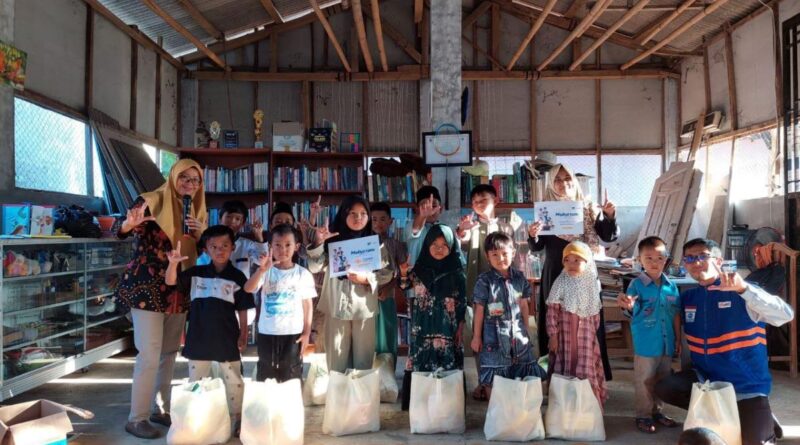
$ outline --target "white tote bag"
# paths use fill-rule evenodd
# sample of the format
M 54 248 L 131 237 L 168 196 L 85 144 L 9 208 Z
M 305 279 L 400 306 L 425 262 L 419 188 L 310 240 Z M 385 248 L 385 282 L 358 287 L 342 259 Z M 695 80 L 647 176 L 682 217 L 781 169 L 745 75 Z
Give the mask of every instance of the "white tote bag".
M 547 437 L 579 441 L 605 441 L 605 434 L 602 410 L 588 380 L 575 378 L 569 378 L 555 373 L 550 379 L 548 405 L 545 415 L 545 427 Z
M 218 378 L 206 378 L 199 381 L 186 383 L 172 387 L 171 396 L 171 418 L 172 422 L 167 437 L 167 444 L 172 445 L 201 445 L 224 444 L 231 438 L 231 420 L 229 414 L 225 387 L 222 380 Z
M 338 436 L 378 431 L 380 427 L 380 409 L 379 376 L 377 368 L 370 370 L 350 370 L 345 374 L 334 371 L 330 372 L 322 429 L 323 433 Z
M 313 354 L 309 360 L 310 365 L 307 377 L 303 386 L 303 398 L 305 406 L 318 405 L 324 405 L 326 400 L 326 396 L 329 380 L 329 374 L 326 363 L 325 354 Z
M 399 390 L 395 373 L 395 365 L 393 356 L 389 353 L 376 354 L 373 364 L 373 369 L 378 369 L 380 384 L 380 402 L 393 403 L 397 401 Z
M 269 379 L 264 382 L 246 382 L 243 402 L 240 438 L 243 445 L 302 445 L 304 440 L 304 408 L 302 399 L 300 379 L 293 379 L 280 383 L 273 379 Z
M 541 410 L 543 398 L 541 378 L 535 377 L 527 377 L 523 380 L 516 380 L 495 376 L 493 380 L 493 387 L 485 420 L 484 431 L 487 440 L 510 441 L 527 441 L 544 439 L 545 433 Z
M 699 427 L 703 427 L 715 432 L 730 445 L 741 445 L 741 428 L 735 391 L 733 385 L 727 382 L 711 382 L 707 381 L 703 383 L 693 383 L 690 402 L 686 419 L 684 423 L 684 430 Z
M 435 372 L 413 372 L 411 380 L 409 415 L 411 433 L 419 433 L 426 434 L 441 433 L 460 434 L 465 431 L 465 416 L 464 375 L 462 370 L 444 371 L 440 369 Z

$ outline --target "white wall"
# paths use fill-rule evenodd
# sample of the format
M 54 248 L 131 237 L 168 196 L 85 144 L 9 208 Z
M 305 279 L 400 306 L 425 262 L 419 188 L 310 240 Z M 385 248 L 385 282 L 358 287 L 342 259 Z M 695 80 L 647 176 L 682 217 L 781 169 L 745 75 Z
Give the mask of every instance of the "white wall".
M 124 127 L 129 127 L 130 119 L 130 113 L 131 57 L 131 49 L 130 38 L 119 30 L 112 24 L 100 16 L 96 16 L 94 33 L 93 88 L 94 107 L 104 112 L 116 120 Z

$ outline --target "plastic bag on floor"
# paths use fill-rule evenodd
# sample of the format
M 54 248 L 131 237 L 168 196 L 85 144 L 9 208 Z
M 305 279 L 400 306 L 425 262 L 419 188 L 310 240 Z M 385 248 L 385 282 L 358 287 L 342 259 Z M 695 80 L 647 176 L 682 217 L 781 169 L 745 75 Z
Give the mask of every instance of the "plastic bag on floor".
M 300 379 L 294 379 L 281 383 L 273 379 L 268 379 L 264 382 L 246 382 L 242 410 L 240 439 L 243 445 L 302 445 L 304 440 L 304 408 L 302 399 Z
M 495 376 L 493 380 L 493 386 L 484 426 L 484 432 L 487 440 L 512 441 L 527 441 L 544 439 L 545 433 L 542 417 L 541 408 L 543 398 L 541 378 L 535 377 L 527 377 L 522 381 Z
M 736 396 L 734 388 L 730 382 L 709 382 L 703 383 L 693 383 L 691 397 L 687 415 L 684 425 L 684 430 L 692 428 L 703 427 L 715 432 L 729 445 L 741 445 L 741 430 Z
M 432 373 L 426 372 L 413 372 L 411 380 L 409 415 L 411 433 L 420 433 L 424 434 L 441 433 L 462 434 L 465 430 L 464 373 L 460 370 L 444 371 L 440 369 Z
M 380 402 L 395 403 L 399 393 L 399 389 L 395 374 L 395 365 L 393 356 L 389 352 L 376 355 L 373 364 L 373 369 L 378 369 L 380 384 Z
M 212 379 L 206 378 L 199 381 L 186 383 L 173 387 L 171 394 L 171 417 L 172 423 L 167 436 L 167 443 L 171 445 L 201 445 L 224 444 L 231 438 L 231 425 L 224 383 L 220 378 Z
M 329 381 L 329 374 L 326 363 L 325 354 L 314 354 L 310 359 L 310 365 L 306 380 L 303 386 L 303 398 L 305 406 L 318 405 L 324 405 L 326 401 L 326 397 Z
M 555 373 L 551 378 L 549 388 L 548 406 L 545 415 L 545 426 L 547 438 L 557 438 L 569 440 L 598 441 L 605 441 L 605 434 L 602 410 L 588 380 L 575 378 L 569 378 Z
M 378 431 L 380 427 L 380 409 L 379 374 L 377 369 L 370 370 L 349 370 L 344 374 L 334 371 L 330 372 L 322 429 L 323 433 L 338 436 Z

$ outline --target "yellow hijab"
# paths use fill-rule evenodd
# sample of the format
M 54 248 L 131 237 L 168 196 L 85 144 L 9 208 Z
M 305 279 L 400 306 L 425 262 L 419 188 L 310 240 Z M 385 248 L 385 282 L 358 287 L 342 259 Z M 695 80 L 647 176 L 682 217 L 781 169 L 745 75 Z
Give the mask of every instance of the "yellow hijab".
M 203 170 L 198 163 L 190 159 L 181 159 L 172 166 L 167 181 L 155 191 L 143 193 L 141 196 L 145 201 L 150 214 L 156 218 L 156 223 L 168 237 L 173 247 L 177 247 L 177 242 L 181 240 L 181 254 L 189 258 L 181 263 L 183 271 L 194 265 L 197 258 L 196 240 L 192 237 L 183 235 L 183 207 L 182 198 L 178 192 L 177 186 L 178 176 L 185 171 L 191 168 L 195 168 L 203 181 Z M 206 225 L 208 217 L 203 186 L 202 182 L 198 190 L 194 195 L 190 211 L 191 216 Z

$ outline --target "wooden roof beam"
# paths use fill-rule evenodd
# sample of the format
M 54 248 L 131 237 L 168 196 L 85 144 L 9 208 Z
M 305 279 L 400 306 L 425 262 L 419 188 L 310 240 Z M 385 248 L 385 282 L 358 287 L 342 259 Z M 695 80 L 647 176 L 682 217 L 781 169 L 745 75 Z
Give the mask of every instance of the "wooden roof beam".
M 485 13 L 492 7 L 492 3 L 487 1 L 482 1 L 462 22 L 462 29 L 468 29 L 474 23 Z
M 141 0 L 145 5 L 169 25 L 189 41 L 202 52 L 218 66 L 223 69 L 227 69 L 225 62 L 223 61 L 203 43 L 193 35 L 184 27 L 170 16 L 153 0 Z
M 682 13 L 695 4 L 696 0 L 685 0 L 678 8 L 662 19 L 660 17 L 658 22 L 651 28 L 648 24 L 649 31 L 642 35 L 636 42 L 643 45 L 657 35 L 662 30 L 678 17 Z
M 422 63 L 422 54 L 415 48 L 413 44 L 406 39 L 401 32 L 394 28 L 389 21 L 384 19 L 382 22 L 382 31 L 404 51 L 410 57 L 418 64 Z M 370 9 L 364 8 L 362 11 L 364 15 L 374 20 L 374 17 Z
M 112 23 L 116 27 L 143 46 L 154 51 L 176 68 L 182 71 L 186 70 L 185 65 L 180 62 L 140 31 L 132 28 L 126 24 L 102 4 L 97 0 L 84 0 L 84 2 L 96 12 Z
M 374 31 L 375 32 L 381 65 L 384 72 L 388 72 L 388 64 L 383 37 L 383 33 L 378 0 L 371 0 L 371 8 Z
M 359 44 L 368 72 L 370 73 L 374 72 L 374 66 L 371 53 L 367 39 L 363 14 L 362 16 L 361 0 L 351 0 L 351 7 L 356 31 L 358 38 Z
M 581 65 L 579 64 L 584 60 L 594 51 L 598 48 L 618 29 L 625 23 L 644 8 L 651 0 L 639 0 L 639 2 L 612 25 L 608 28 L 604 34 L 591 45 L 580 55 L 572 63 L 569 68 L 571 72 Z
M 417 24 L 423 21 L 423 0 L 415 0 L 414 3 L 414 23 Z
M 729 0 L 716 0 L 716 1 L 691 18 L 686 22 L 674 30 L 667 36 L 657 44 L 646 51 L 640 54 L 621 66 L 621 70 L 626 70 L 643 59 L 651 55 L 664 46 L 682 34 L 701 20 L 718 9 L 725 4 Z
M 208 21 L 199 9 L 189 0 L 176 0 L 183 8 L 195 21 L 201 27 L 213 38 L 218 41 L 224 40 L 224 34 Z
M 507 65 L 506 70 L 511 70 L 526 48 L 532 40 L 543 24 L 546 18 L 555 5 L 558 0 L 548 0 L 548 1 L 540 15 L 536 18 L 529 31 Z
M 561 44 L 553 50 L 549 56 L 537 67 L 537 71 L 542 71 L 575 39 L 580 37 L 585 31 L 610 4 L 612 0 L 600 0 L 595 5 Z
M 676 10 L 680 6 L 666 5 L 647 5 L 643 10 L 650 12 L 658 12 L 662 11 L 671 12 Z M 626 6 L 611 6 L 604 12 L 625 12 L 631 9 L 630 7 Z M 687 8 L 689 9 L 703 9 L 706 5 L 701 1 L 697 1 L 692 5 Z
M 339 58 L 347 72 L 351 72 L 351 67 L 333 30 L 325 15 L 318 5 L 317 0 L 308 0 L 311 6 L 329 38 L 335 49 Z
M 283 18 L 280 13 L 275 6 L 272 0 L 259 0 L 262 6 L 275 23 L 284 23 Z

